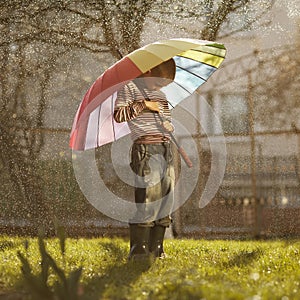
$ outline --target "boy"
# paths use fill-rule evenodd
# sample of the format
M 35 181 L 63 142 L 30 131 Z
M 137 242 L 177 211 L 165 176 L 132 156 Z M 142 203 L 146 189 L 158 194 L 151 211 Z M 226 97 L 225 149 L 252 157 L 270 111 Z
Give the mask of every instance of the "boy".
M 173 203 L 173 192 L 175 179 L 170 139 L 170 134 L 174 129 L 171 120 L 171 116 L 167 100 L 160 88 L 171 82 L 174 78 L 176 69 L 174 60 L 170 59 L 145 73 L 122 88 L 118 93 L 115 105 L 114 117 L 117 122 L 128 122 L 131 132 L 131 136 L 133 143 L 131 154 L 131 166 L 137 177 L 135 191 L 135 201 L 137 204 L 137 211 L 135 216 L 130 222 L 130 248 L 129 259 L 133 259 L 146 257 L 150 254 L 161 258 L 165 257 L 163 247 L 163 243 L 166 227 L 170 227 L 171 219 L 169 215 L 171 211 Z M 159 159 L 161 156 L 164 160 Z

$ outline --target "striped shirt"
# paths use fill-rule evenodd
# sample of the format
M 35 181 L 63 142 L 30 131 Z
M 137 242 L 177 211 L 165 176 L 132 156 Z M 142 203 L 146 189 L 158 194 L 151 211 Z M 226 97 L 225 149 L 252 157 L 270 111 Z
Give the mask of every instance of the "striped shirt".
M 158 113 L 148 110 L 145 104 L 145 98 L 141 91 L 137 87 L 134 83 L 131 82 L 126 85 L 118 92 L 115 104 L 114 119 L 115 117 L 116 122 L 123 122 L 127 121 L 131 132 L 131 137 L 133 141 L 143 143 L 159 143 L 170 140 L 170 136 L 168 132 L 163 129 Z M 171 120 L 171 114 L 165 94 L 158 90 L 151 90 L 144 88 L 144 93 L 148 96 L 146 100 L 157 101 L 160 109 L 160 115 L 165 119 L 169 121 Z

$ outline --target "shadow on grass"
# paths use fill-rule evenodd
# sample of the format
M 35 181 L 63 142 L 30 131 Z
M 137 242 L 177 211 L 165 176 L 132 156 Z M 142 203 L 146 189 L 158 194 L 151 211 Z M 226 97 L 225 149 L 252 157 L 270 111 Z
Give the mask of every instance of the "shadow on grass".
M 129 293 L 131 289 L 130 286 L 140 277 L 142 273 L 147 271 L 151 265 L 151 260 L 135 261 L 128 261 L 124 259 L 127 254 L 123 251 L 125 250 L 118 247 L 112 242 L 106 242 L 104 243 L 100 243 L 101 248 L 105 249 L 114 259 L 115 257 L 115 262 L 103 271 L 102 270 L 103 275 L 93 277 L 88 283 L 84 285 L 84 295 L 83 299 L 95 300 L 102 299 L 127 299 L 126 297 Z
M 262 254 L 263 256 L 263 251 L 261 248 L 257 248 L 253 250 L 243 250 L 238 253 L 233 257 L 226 263 L 223 266 L 228 268 L 236 266 L 240 267 L 245 266 L 250 264 L 254 261 L 258 259 Z
M 20 243 L 16 243 L 11 241 L 1 241 L 0 244 L 0 251 L 4 251 L 13 249 L 17 247 Z

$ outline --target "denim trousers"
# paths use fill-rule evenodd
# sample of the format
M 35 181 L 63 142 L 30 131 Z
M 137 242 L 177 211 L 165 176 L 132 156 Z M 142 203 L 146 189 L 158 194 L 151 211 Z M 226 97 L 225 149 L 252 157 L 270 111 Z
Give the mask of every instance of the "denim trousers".
M 142 144 L 134 143 L 131 152 L 131 167 L 135 174 L 135 201 L 137 210 L 130 223 L 136 223 L 145 226 L 153 227 L 155 225 L 159 225 L 167 227 L 171 224 L 171 213 L 174 201 L 174 194 L 175 174 L 174 170 L 172 148 L 170 142 L 161 142 L 163 143 L 151 144 Z

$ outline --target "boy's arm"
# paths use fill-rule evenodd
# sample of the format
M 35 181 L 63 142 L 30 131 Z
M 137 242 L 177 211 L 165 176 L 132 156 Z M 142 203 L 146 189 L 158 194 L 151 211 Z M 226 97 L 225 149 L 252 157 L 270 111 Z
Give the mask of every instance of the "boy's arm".
M 114 117 L 115 121 L 119 123 L 131 120 L 135 118 L 142 113 L 143 110 L 146 109 L 146 105 L 145 105 L 144 101 L 135 101 L 134 102 L 135 98 L 134 92 L 130 90 L 128 86 L 124 86 L 118 93 L 117 98 L 115 104 L 114 113 Z
M 133 102 L 123 106 L 118 106 L 114 111 L 114 117 L 115 121 L 119 123 L 131 120 L 135 118 L 142 113 L 142 112 L 146 107 L 143 101 L 139 102 Z
M 144 100 L 140 101 L 134 101 L 135 99 L 133 91 L 127 86 L 123 87 L 118 93 L 115 105 L 114 112 L 114 117 L 115 121 L 119 123 L 131 120 L 135 118 L 141 114 L 145 110 L 149 110 L 155 112 L 160 112 L 160 107 L 158 101 L 148 101 Z

